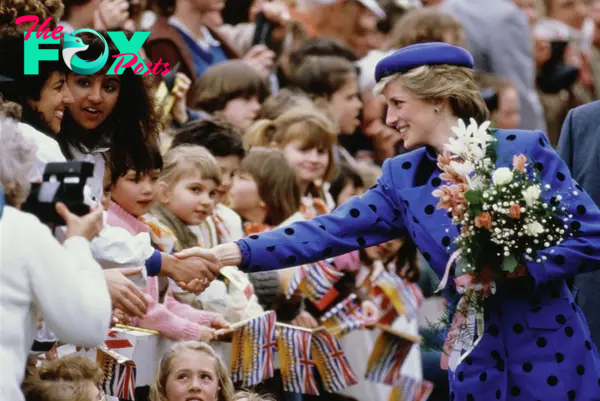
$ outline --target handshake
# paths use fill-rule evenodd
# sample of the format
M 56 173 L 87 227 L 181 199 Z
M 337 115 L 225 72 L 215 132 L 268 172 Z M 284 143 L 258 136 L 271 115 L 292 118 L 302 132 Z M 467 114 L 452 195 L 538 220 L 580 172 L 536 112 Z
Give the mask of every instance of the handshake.
M 196 294 L 201 294 L 220 273 L 220 269 L 224 266 L 238 265 L 241 261 L 241 253 L 237 245 L 233 243 L 229 243 L 210 249 L 204 249 L 198 247 L 187 249 L 174 255 L 163 254 L 161 271 L 159 275 L 171 278 L 177 285 L 186 291 Z M 141 290 L 128 278 L 140 273 L 143 267 L 104 270 L 104 272 L 112 302 L 113 308 L 122 311 L 125 315 L 142 318 L 147 312 L 148 303 Z

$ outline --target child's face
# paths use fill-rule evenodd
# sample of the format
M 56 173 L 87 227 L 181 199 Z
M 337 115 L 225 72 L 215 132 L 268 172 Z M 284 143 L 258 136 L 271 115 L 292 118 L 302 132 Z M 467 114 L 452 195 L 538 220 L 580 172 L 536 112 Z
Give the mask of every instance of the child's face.
M 496 111 L 495 120 L 497 128 L 504 129 L 518 129 L 521 121 L 519 96 L 517 90 L 513 88 L 506 88 L 500 93 L 498 105 L 498 110 Z
M 353 74 L 348 76 L 346 83 L 332 95 L 328 103 L 330 112 L 332 116 L 338 124 L 342 134 L 353 134 L 360 124 L 360 112 L 362 108 L 362 102 L 359 96 L 358 84 L 356 75 Z
M 163 202 L 168 208 L 172 212 L 187 225 L 196 225 L 202 223 L 208 216 L 212 214 L 215 202 L 217 184 L 211 179 L 203 179 L 199 171 L 195 174 L 189 174 L 182 177 L 172 188 L 167 191 L 167 195 Z
M 141 216 L 148 212 L 154 199 L 154 191 L 157 180 L 161 170 L 156 170 L 149 174 L 143 173 L 136 180 L 136 174 L 135 170 L 129 170 L 126 175 L 120 177 L 112 188 L 111 197 L 119 206 L 129 213 L 137 217 Z
M 245 133 L 254 121 L 261 106 L 259 100 L 255 95 L 249 98 L 236 98 L 231 100 L 226 104 L 224 109 L 220 113 L 228 122 L 240 130 Z
M 296 140 L 290 142 L 283 147 L 284 154 L 288 162 L 294 169 L 300 182 L 307 184 L 323 178 L 327 169 L 329 162 L 329 155 L 326 149 L 320 149 L 314 148 L 308 149 L 304 149 L 302 141 Z
M 216 363 L 215 359 L 207 353 L 200 351 L 194 351 L 190 350 L 177 355 L 172 362 L 172 369 L 166 381 L 165 394 L 168 401 L 188 401 L 192 400 L 205 401 L 216 401 L 218 398 L 219 382 L 215 367 Z
M 234 177 L 231 192 L 231 207 L 240 214 L 246 214 L 247 212 L 259 209 L 264 202 L 261 199 L 256 182 L 252 176 L 246 172 L 241 172 Z
M 240 161 L 240 157 L 233 155 L 222 157 L 216 157 L 216 161 L 220 168 L 222 176 L 222 180 L 221 185 L 217 188 L 217 192 L 216 203 L 220 203 L 224 202 L 227 196 L 231 189 L 233 182 L 233 180 L 237 173 L 239 169 L 241 160 Z

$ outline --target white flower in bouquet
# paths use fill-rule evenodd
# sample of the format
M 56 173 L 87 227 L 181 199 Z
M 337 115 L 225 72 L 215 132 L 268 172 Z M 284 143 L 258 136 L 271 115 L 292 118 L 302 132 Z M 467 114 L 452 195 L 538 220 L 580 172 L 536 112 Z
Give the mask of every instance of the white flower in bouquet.
M 481 160 L 485 155 L 488 144 L 493 141 L 493 137 L 487 131 L 491 122 L 487 121 L 479 127 L 474 119 L 471 119 L 468 128 L 462 119 L 458 119 L 458 127 L 452 127 L 452 131 L 456 136 L 456 138 L 450 138 L 449 143 L 445 145 L 446 150 L 455 155 L 459 156 L 465 160 Z
M 529 186 L 526 190 L 522 192 L 523 198 L 525 201 L 527 206 L 530 207 L 534 206 L 537 202 L 541 194 L 541 192 L 540 188 L 536 185 L 531 185 L 533 186 Z
M 467 161 L 460 163 L 462 162 L 451 161 L 450 163 L 450 167 L 460 175 L 466 177 L 468 176 L 475 171 L 475 167 L 473 163 L 472 162 L 467 160 Z
M 493 172 L 492 178 L 493 182 L 496 186 L 502 186 L 512 182 L 513 178 L 513 174 L 512 172 L 509 168 L 503 167 L 499 168 Z
M 526 234 L 532 236 L 536 236 L 543 233 L 545 231 L 543 226 L 538 222 L 528 223 L 524 228 Z
M 467 183 L 469 187 L 470 188 L 476 190 L 481 190 L 485 188 L 486 184 L 485 180 L 479 175 L 474 175 L 469 177 L 467 177 Z

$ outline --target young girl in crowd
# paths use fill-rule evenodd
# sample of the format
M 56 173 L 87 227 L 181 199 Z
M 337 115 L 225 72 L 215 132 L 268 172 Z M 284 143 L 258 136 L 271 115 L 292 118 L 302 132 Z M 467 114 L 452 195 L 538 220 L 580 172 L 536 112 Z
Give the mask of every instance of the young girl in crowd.
M 111 193 L 112 201 L 108 211 L 108 223 L 112 226 L 124 228 L 133 235 L 143 232 L 149 233 L 152 229 L 140 219 L 144 215 L 149 211 L 154 200 L 156 183 L 161 172 L 162 164 L 162 159 L 157 146 L 149 143 L 142 149 L 145 153 L 150 168 L 142 168 L 138 166 L 130 159 L 126 159 L 121 163 L 112 160 L 112 170 L 111 174 L 113 183 Z M 134 320 L 131 324 L 144 328 L 156 330 L 162 335 L 175 340 L 189 339 L 210 341 L 213 337 L 213 331 L 210 327 L 221 328 L 226 325 L 221 315 L 211 312 L 199 311 L 187 305 L 181 304 L 173 298 L 173 294 L 168 289 L 164 294 L 157 277 L 148 277 L 146 287 L 144 291 L 150 304 L 147 313 L 142 319 Z M 166 296 L 164 304 L 162 300 L 163 296 Z
M 161 361 L 155 382 L 151 385 L 150 396 L 150 401 L 183 401 L 195 399 L 201 399 L 205 401 L 232 401 L 234 392 L 233 385 L 229 377 L 227 368 L 221 359 L 210 346 L 204 343 L 195 341 L 178 342 L 168 350 Z
M 330 120 L 316 110 L 295 108 L 283 114 L 275 120 L 260 120 L 251 128 L 244 138 L 246 147 L 252 147 L 259 146 L 264 147 L 275 146 L 282 150 L 289 164 L 295 170 L 304 200 L 305 207 L 316 214 L 325 214 L 336 205 L 321 185 L 332 178 L 335 173 L 334 148 L 337 138 L 334 126 Z
M 239 60 L 231 60 L 209 67 L 203 75 L 193 84 L 189 98 L 190 107 L 210 113 L 230 123 L 243 133 L 252 125 L 263 101 L 269 96 L 270 91 L 266 80 L 243 61 Z
M 156 198 L 157 202 L 152 208 L 150 215 L 144 216 L 143 221 L 152 228 L 151 234 L 154 244 L 164 252 L 171 253 L 200 245 L 198 226 L 205 223 L 206 219 L 213 213 L 215 204 L 216 190 L 221 184 L 221 173 L 214 157 L 203 147 L 185 145 L 170 149 L 164 156 L 164 167 L 159 177 L 157 177 Z M 171 288 L 176 299 L 199 309 L 203 309 L 203 303 L 192 294 L 186 292 L 171 282 Z
M 186 125 L 178 131 L 172 142 L 172 149 L 182 146 L 193 145 L 205 147 L 215 158 L 221 172 L 221 184 L 216 190 L 215 205 L 212 215 L 202 223 L 191 228 L 197 236 L 201 246 L 208 248 L 224 243 L 239 239 L 243 236 L 241 217 L 226 205 L 229 201 L 231 187 L 245 153 L 241 135 L 234 127 L 217 119 L 213 120 L 194 121 Z M 226 266 L 221 269 L 222 276 L 228 278 L 224 280 L 217 279 L 198 297 L 204 310 L 212 310 L 223 314 L 231 322 L 246 319 L 260 314 L 264 311 L 257 302 L 258 298 L 254 294 L 254 289 L 247 276 L 236 267 Z M 275 271 L 264 276 L 258 291 L 269 291 L 278 284 L 278 275 Z M 276 285 L 269 285 L 270 281 Z M 272 279 L 267 281 L 267 276 Z

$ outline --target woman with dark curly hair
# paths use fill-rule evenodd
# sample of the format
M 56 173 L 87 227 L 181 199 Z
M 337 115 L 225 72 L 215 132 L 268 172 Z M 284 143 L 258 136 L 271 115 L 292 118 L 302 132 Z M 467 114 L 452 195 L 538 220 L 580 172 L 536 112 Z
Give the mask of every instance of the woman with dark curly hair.
M 63 127 L 57 138 L 67 158 L 95 162 L 94 178 L 88 183 L 92 191 L 92 197 L 99 201 L 102 195 L 102 184 L 105 167 L 105 156 L 117 167 L 129 163 L 138 167 L 140 172 L 152 169 L 152 159 L 147 156 L 147 143 L 158 140 L 159 119 L 152 94 L 151 82 L 144 75 L 136 75 L 130 67 L 120 75 L 108 75 L 108 70 L 113 63 L 107 63 L 103 69 L 93 75 L 82 75 L 69 71 L 67 82 L 74 99 L 65 112 Z M 86 50 L 77 54 L 84 60 L 96 60 L 104 49 L 104 44 L 98 36 L 86 33 L 77 34 L 90 47 Z M 108 45 L 109 61 L 120 52 L 106 33 L 101 31 Z M 126 32 L 126 36 L 130 39 L 133 34 Z M 127 170 L 123 168 L 116 168 L 120 171 Z

